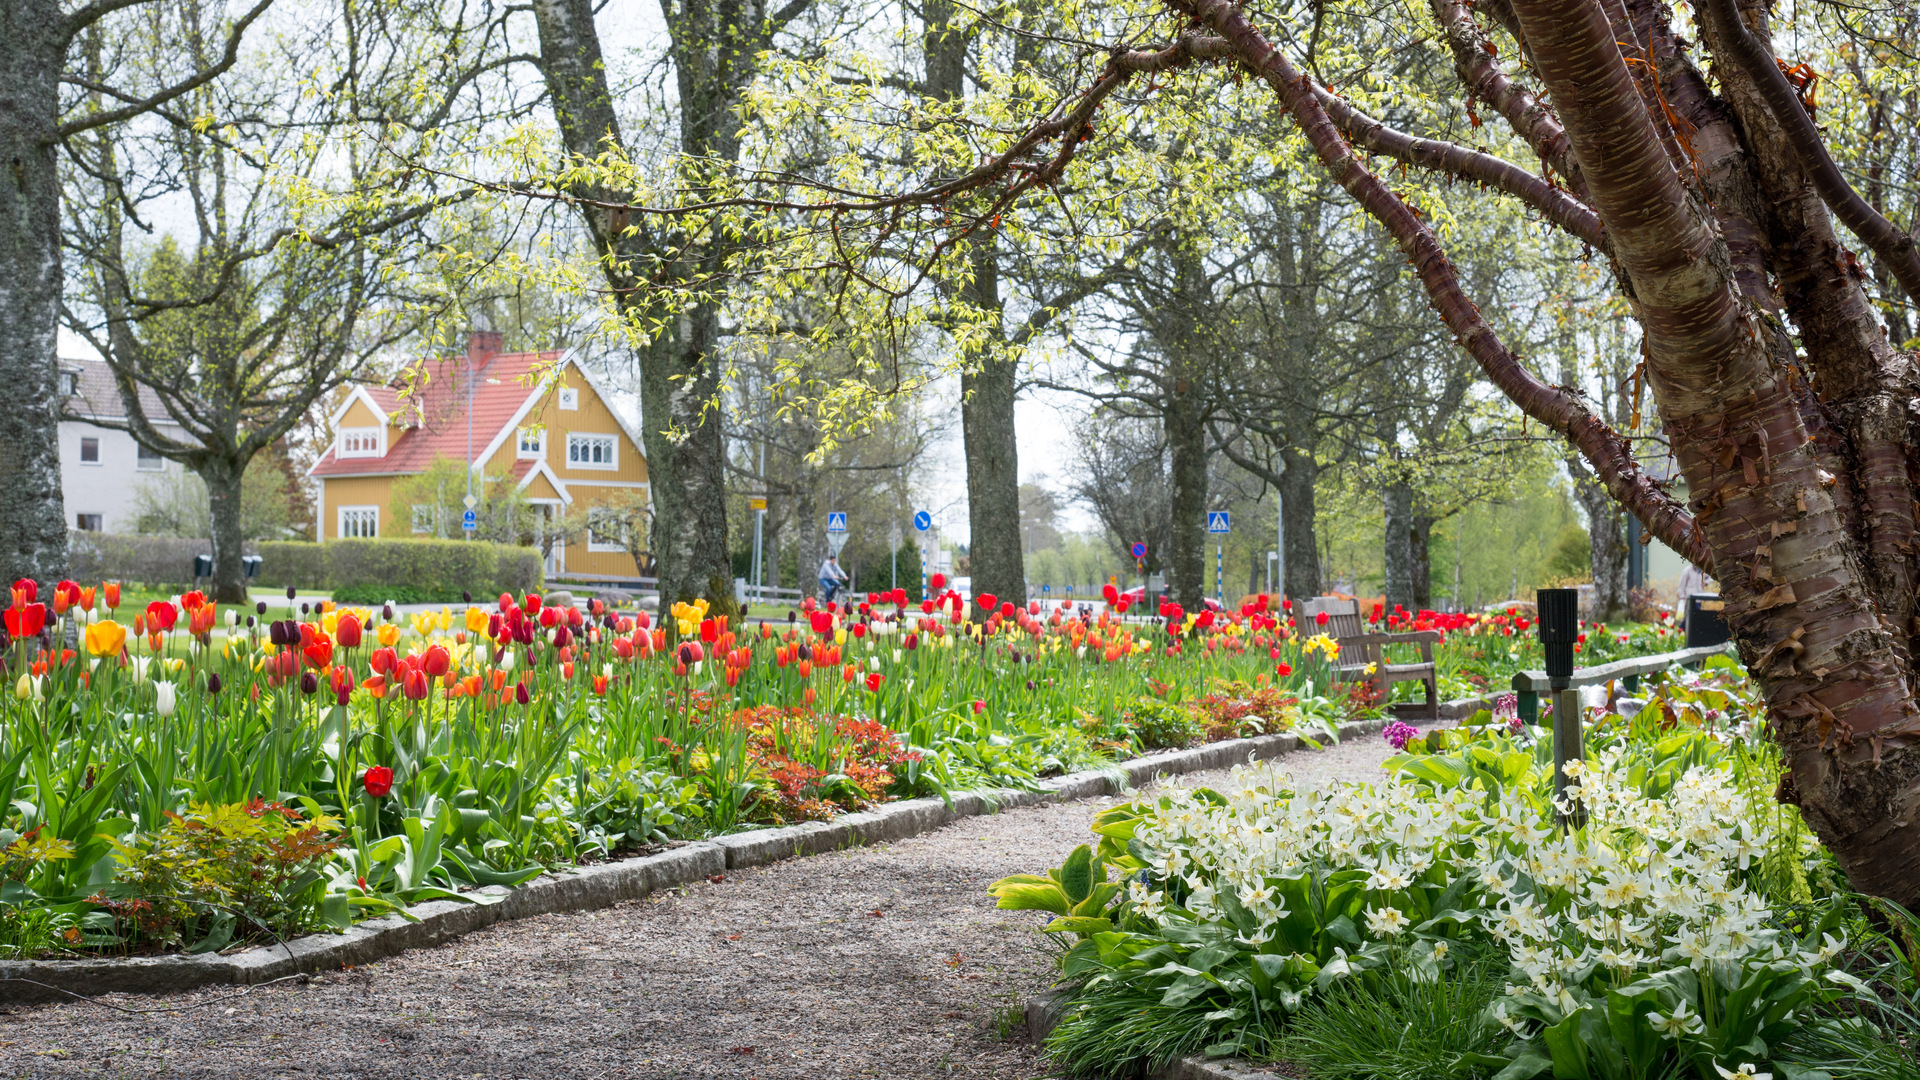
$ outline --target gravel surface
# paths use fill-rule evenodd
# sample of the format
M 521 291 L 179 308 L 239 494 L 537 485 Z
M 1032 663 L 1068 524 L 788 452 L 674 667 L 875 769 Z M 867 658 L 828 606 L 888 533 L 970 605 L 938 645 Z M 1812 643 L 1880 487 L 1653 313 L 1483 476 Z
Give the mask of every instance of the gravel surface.
M 0 1008 L 0 1077 L 125 1077 L 580 1078 L 824 1078 L 1037 1077 L 1048 1072 L 1017 1025 L 1023 1000 L 1050 983 L 1052 950 L 1035 912 L 999 912 L 983 889 L 1007 874 L 1042 872 L 1088 838 L 1088 820 L 1116 800 L 1108 798 L 970 818 L 909 841 L 782 862 L 600 911 L 539 917 L 493 926 L 437 948 L 413 951 L 371 966 L 237 992 L 231 988 L 161 997 L 114 995 L 104 1000 L 126 1009 L 171 1009 L 134 1015 L 84 1003 Z M 1290 755 L 1283 764 L 1304 781 L 1373 777 L 1388 748 L 1376 735 L 1325 750 Z M 1181 779 L 1182 783 L 1219 782 L 1216 772 Z

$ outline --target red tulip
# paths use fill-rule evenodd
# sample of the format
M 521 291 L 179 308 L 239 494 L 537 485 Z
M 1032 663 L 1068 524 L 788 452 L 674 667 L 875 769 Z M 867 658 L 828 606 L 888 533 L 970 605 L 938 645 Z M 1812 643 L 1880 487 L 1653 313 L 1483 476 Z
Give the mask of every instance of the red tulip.
M 976 601 L 982 609 L 988 612 L 992 612 L 998 605 L 998 599 L 994 594 L 988 593 L 984 593 L 979 596 Z
M 121 600 L 121 585 L 119 581 L 103 583 L 105 606 L 110 609 L 118 608 Z
M 1293 672 L 1292 666 L 1284 662 L 1277 665 L 1275 671 L 1277 676 L 1284 678 L 1290 676 Z
M 37 583 L 30 578 L 23 578 L 15 581 L 12 587 L 13 592 L 18 596 L 23 597 L 23 603 L 33 603 L 37 598 Z
M 885 676 L 878 672 L 871 672 L 866 677 L 865 683 L 869 692 L 877 692 L 884 681 Z
M 446 674 L 450 667 L 450 654 L 444 646 L 434 645 L 428 648 L 422 658 L 421 666 L 427 675 L 434 678 L 440 677 Z
M 16 639 L 34 637 L 40 634 L 45 624 L 46 610 L 45 605 L 38 603 L 27 603 L 8 608 L 4 613 L 4 624 L 10 636 Z
M 363 785 L 368 795 L 377 798 L 383 798 L 390 794 L 393 785 L 394 773 L 390 767 L 382 766 L 372 766 L 365 770 L 363 777 Z
M 206 604 L 206 598 L 203 592 L 195 589 L 182 595 L 180 599 L 180 605 L 182 609 L 190 613 Z
M 375 649 L 370 658 L 370 667 L 376 674 L 385 675 L 393 673 L 398 664 L 397 654 L 393 648 L 389 647 Z
M 971 703 L 972 710 L 976 715 L 985 711 L 986 707 L 984 700 L 976 699 Z
M 362 642 L 364 627 L 357 616 L 349 612 L 341 615 L 336 624 L 335 642 L 342 648 L 347 649 L 357 648 Z
M 528 615 L 534 615 L 540 612 L 542 605 L 541 599 L 537 594 L 529 593 L 526 596 L 521 606 Z
M 301 647 L 307 665 L 316 670 L 323 670 L 330 666 L 333 649 L 333 643 L 322 633 L 316 633 L 310 642 Z
M 403 692 L 408 700 L 423 700 L 428 696 L 431 686 L 431 682 L 426 672 L 416 668 L 412 668 L 405 673 L 402 679 Z
M 700 622 L 699 635 L 703 642 L 711 643 L 715 641 L 719 633 L 718 625 L 714 619 L 708 618 Z
M 1329 621 L 1329 614 L 1323 611 L 1316 614 L 1315 619 L 1316 623 L 1322 627 L 1326 626 Z
M 146 609 L 147 626 L 155 633 L 171 630 L 177 622 L 178 611 L 172 604 L 165 601 L 153 601 Z
M 1014 618 L 1017 608 L 1010 602 L 1005 602 L 1000 605 L 999 612 L 1003 619 L 1010 619 Z
M 947 579 L 943 573 L 934 573 L 931 577 L 930 582 L 930 586 L 933 590 L 938 591 L 944 589 L 947 584 Z
M 622 660 L 632 660 L 636 654 L 636 650 L 632 640 L 626 637 L 616 637 L 610 640 L 612 651 Z

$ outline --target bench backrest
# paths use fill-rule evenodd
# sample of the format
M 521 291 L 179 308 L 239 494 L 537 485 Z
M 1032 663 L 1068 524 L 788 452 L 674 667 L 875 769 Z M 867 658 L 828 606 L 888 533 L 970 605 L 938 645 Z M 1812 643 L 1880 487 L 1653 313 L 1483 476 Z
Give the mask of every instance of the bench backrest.
M 1317 597 L 1304 602 L 1304 620 L 1300 625 L 1301 631 L 1309 636 L 1323 632 L 1337 640 L 1362 636 L 1368 632 L 1360 615 L 1359 602 L 1355 599 L 1335 597 Z M 1318 615 L 1324 612 L 1330 617 L 1324 627 L 1318 626 Z

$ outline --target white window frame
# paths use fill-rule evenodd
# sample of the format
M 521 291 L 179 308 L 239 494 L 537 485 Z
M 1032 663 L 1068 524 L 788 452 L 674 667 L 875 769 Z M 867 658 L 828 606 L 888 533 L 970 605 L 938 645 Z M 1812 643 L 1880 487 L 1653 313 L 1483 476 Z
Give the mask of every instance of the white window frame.
M 617 512 L 609 508 L 590 508 L 588 512 L 587 543 L 587 550 L 592 553 L 623 553 L 628 550 L 624 538 L 630 523 L 623 518 L 618 518 Z M 616 516 L 616 529 L 618 536 L 614 542 L 605 542 L 597 539 L 598 531 L 595 520 Z
M 619 436 L 612 434 L 593 432 L 569 432 L 565 465 L 568 469 L 599 471 L 617 471 L 619 467 L 618 460 Z M 607 460 L 603 462 L 593 462 L 576 455 L 576 447 L 583 447 L 603 442 L 607 451 Z
M 437 506 L 433 504 L 411 504 L 410 509 L 411 531 L 416 535 L 437 535 Z
M 336 537 L 341 539 L 364 538 L 379 538 L 379 507 L 369 505 L 339 506 L 336 511 L 337 528 Z M 357 531 L 363 525 L 371 529 L 367 532 Z
M 150 458 L 144 455 L 150 451 L 136 440 L 136 471 L 153 472 L 165 471 L 166 459 L 155 451 Z
M 63 370 L 60 374 L 61 397 L 79 397 L 80 372 Z
M 568 411 L 577 411 L 579 407 L 579 390 L 575 388 L 561 388 L 558 394 L 558 405 L 560 409 Z
M 544 427 L 521 427 L 516 442 L 518 460 L 544 460 L 546 452 L 546 431 Z M 530 436 L 534 445 L 529 447 Z
M 340 458 L 371 458 L 384 457 L 386 449 L 385 427 L 372 426 L 368 427 L 344 427 L 339 430 L 336 446 L 336 456 Z
M 78 458 L 78 464 L 96 467 L 102 465 L 101 446 L 101 439 L 97 436 L 82 436 L 79 441 Z M 90 461 L 86 456 L 88 442 L 93 442 L 94 456 Z

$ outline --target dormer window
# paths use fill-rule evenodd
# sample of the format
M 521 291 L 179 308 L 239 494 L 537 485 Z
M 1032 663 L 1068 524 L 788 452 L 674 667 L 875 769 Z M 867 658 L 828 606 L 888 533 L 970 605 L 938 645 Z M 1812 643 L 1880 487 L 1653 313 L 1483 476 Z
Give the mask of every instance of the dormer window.
M 79 385 L 80 373 L 73 371 L 61 371 L 59 376 L 60 386 L 60 394 L 65 397 L 77 397 L 79 393 Z
M 342 458 L 373 457 L 383 456 L 383 430 L 378 427 L 342 428 L 339 433 L 337 455 Z
M 544 458 L 545 443 L 543 427 L 528 427 L 519 429 L 517 458 L 524 460 L 536 460 Z

